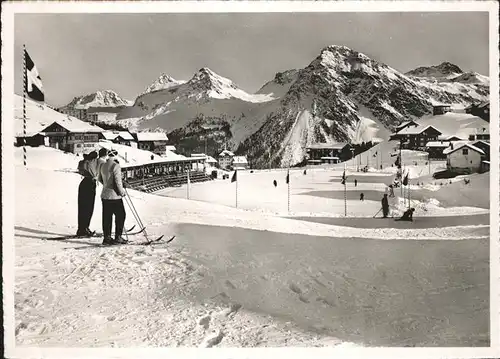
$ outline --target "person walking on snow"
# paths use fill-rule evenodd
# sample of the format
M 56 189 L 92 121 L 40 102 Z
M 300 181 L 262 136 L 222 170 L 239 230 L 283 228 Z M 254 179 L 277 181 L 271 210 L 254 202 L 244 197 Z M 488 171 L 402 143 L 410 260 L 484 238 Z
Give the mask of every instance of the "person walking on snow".
M 78 237 L 94 236 L 95 232 L 89 229 L 90 224 L 94 209 L 96 192 L 97 164 L 96 160 L 98 154 L 94 151 L 88 154 L 83 154 L 83 159 L 78 164 L 78 173 L 83 176 L 78 189 L 78 227 L 76 235 Z
M 364 201 L 364 193 L 361 193 L 360 196 L 360 201 Z
M 357 187 L 357 179 L 354 180 L 355 187 Z
M 103 185 L 101 196 L 103 212 L 102 215 L 102 224 L 104 237 L 103 244 L 111 245 L 114 244 L 123 244 L 128 242 L 122 236 L 126 214 L 122 199 L 126 194 L 122 182 L 121 167 L 118 161 L 115 157 L 117 153 L 116 150 L 112 150 L 108 153 L 109 159 L 100 167 L 99 180 Z M 111 236 L 113 214 L 115 217 L 115 237 L 114 240 Z
M 384 197 L 382 199 L 382 204 L 383 218 L 387 218 L 387 217 L 389 213 L 389 206 L 387 194 L 384 194 Z

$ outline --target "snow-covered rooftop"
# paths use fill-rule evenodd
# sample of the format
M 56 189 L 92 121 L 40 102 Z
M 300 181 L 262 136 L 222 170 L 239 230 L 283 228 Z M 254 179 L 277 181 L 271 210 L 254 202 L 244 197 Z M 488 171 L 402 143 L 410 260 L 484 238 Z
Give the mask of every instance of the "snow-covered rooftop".
M 219 157 L 226 157 L 224 156 L 234 157 L 234 153 L 228 150 L 223 150 L 219 155 Z
M 162 132 L 139 132 L 136 134 L 138 142 L 157 141 L 168 141 L 168 138 L 166 134 Z
M 189 159 L 184 156 L 176 154 L 172 152 L 167 150 L 165 155 L 161 156 L 154 154 L 149 151 L 140 149 L 125 145 L 116 144 L 105 140 L 99 141 L 99 146 L 105 148 L 109 150 L 114 148 L 118 153 L 118 157 L 122 164 L 122 168 L 147 164 L 154 163 L 159 163 L 171 161 L 185 161 Z
M 42 132 L 48 127 L 54 123 L 56 123 L 64 128 L 69 132 L 82 133 L 99 133 L 105 131 L 99 127 L 80 120 L 74 117 L 66 116 L 66 118 L 62 118 L 58 119 L 48 126 L 45 127 Z
M 454 144 L 453 148 L 450 147 L 445 149 L 443 152 L 443 154 L 447 155 L 452 153 L 464 147 L 467 147 L 479 153 L 484 155 L 485 154 L 484 151 L 479 148 L 468 143 L 462 143 L 455 146 Z
M 247 158 L 244 156 L 235 156 L 233 159 L 233 165 L 242 164 L 248 164 Z
M 32 136 L 42 131 L 55 122 L 72 132 L 100 132 L 105 131 L 99 127 L 90 124 L 73 117 L 58 112 L 45 105 L 39 104 L 27 98 L 26 101 L 26 136 Z M 15 121 L 14 123 L 16 136 L 23 136 L 23 97 L 16 94 L 14 98 L 15 108 L 14 113 Z
M 398 132 L 396 133 L 399 135 L 416 135 L 421 133 L 425 131 L 430 128 L 432 128 L 439 132 L 442 132 L 438 130 L 438 129 L 431 125 L 420 125 L 416 127 L 414 127 L 412 126 L 404 128 Z

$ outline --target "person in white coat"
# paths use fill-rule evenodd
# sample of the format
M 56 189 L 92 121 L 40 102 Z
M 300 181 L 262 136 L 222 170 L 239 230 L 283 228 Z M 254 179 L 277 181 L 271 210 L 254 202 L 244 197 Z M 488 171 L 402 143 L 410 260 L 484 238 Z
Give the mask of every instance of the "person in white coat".
M 122 182 L 121 166 L 115 157 L 117 153 L 115 149 L 108 152 L 109 159 L 100 166 L 99 181 L 104 185 L 101 193 L 102 207 L 103 210 L 102 219 L 103 232 L 104 236 L 103 244 L 122 244 L 127 242 L 122 236 L 126 214 L 122 199 L 126 194 Z M 115 236 L 113 239 L 111 234 L 113 214 L 115 217 Z

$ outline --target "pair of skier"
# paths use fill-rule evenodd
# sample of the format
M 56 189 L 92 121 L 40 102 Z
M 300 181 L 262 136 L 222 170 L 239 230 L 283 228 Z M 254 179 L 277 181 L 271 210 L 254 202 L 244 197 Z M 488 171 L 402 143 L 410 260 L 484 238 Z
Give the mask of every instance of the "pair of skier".
M 80 161 L 78 166 L 79 172 L 84 177 L 80 183 L 78 195 L 78 227 L 77 236 L 91 236 L 96 233 L 89 230 L 89 226 L 94 209 L 96 182 L 98 181 L 104 186 L 101 193 L 102 207 L 102 223 L 104 239 L 102 244 L 122 244 L 127 242 L 122 236 L 126 214 L 122 199 L 126 194 L 123 186 L 121 172 L 121 167 L 118 161 L 115 157 L 117 153 L 116 149 L 108 152 L 105 148 L 101 148 L 99 155 L 94 151 L 88 155 L 84 155 L 84 160 Z M 115 217 L 115 236 L 113 239 L 111 234 L 113 214 Z
M 397 221 L 413 221 L 413 214 L 415 210 L 414 208 L 409 208 L 408 210 L 404 212 L 402 216 L 398 219 L 395 220 Z M 384 193 L 384 197 L 382 199 L 382 206 L 383 218 L 387 218 L 389 213 L 389 210 L 388 195 Z

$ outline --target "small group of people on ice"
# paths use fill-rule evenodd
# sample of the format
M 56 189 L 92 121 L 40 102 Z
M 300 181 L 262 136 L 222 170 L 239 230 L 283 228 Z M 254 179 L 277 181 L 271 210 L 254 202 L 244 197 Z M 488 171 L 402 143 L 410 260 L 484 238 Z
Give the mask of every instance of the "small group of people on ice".
M 102 243 L 107 245 L 128 243 L 122 236 L 126 214 L 122 199 L 126 194 L 122 181 L 121 167 L 116 157 L 118 151 L 101 148 L 99 152 L 93 151 L 88 154 L 83 154 L 83 159 L 78 164 L 78 173 L 83 176 L 78 189 L 78 224 L 77 237 L 87 237 L 92 236 L 96 233 L 88 228 L 93 214 L 96 194 L 96 188 L 98 181 L 102 186 L 101 196 L 102 206 L 102 226 L 104 238 Z M 112 234 L 112 224 L 113 216 L 115 216 L 115 235 L 113 239 Z

